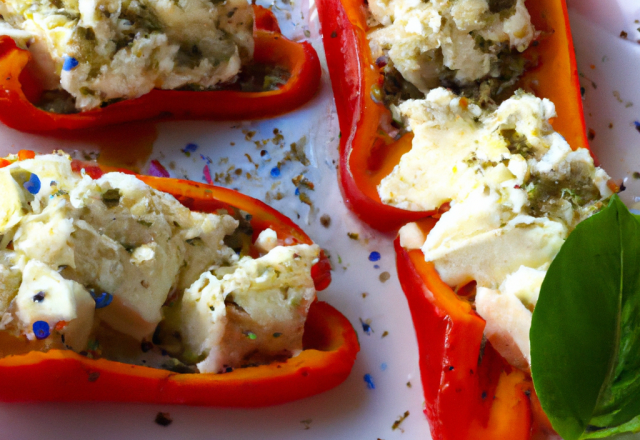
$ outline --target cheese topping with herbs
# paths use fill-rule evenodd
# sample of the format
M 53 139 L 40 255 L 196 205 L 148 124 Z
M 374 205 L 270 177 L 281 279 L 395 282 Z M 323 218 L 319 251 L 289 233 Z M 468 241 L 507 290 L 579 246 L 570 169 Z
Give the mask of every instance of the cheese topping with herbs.
M 320 249 L 315 245 L 282 246 L 273 230 L 263 230 L 259 257 L 240 256 L 231 246 L 252 236 L 233 216 L 194 212 L 183 206 L 171 195 L 157 191 L 131 175 L 110 172 L 97 179 L 72 173 L 70 158 L 62 153 L 15 162 L 0 170 L 0 187 L 3 193 L 0 220 L 0 329 L 18 338 L 45 339 L 49 348 L 67 348 L 79 352 L 100 353 L 100 344 L 116 360 L 139 362 L 144 353 L 135 358 L 109 343 L 113 339 L 136 345 L 154 343 L 154 353 L 168 353 L 176 359 L 160 359 L 160 367 L 197 364 L 200 372 L 220 372 L 226 369 L 295 355 L 302 350 L 302 334 L 308 308 L 316 295 L 310 267 L 317 261 Z
M 424 93 L 442 84 L 441 79 L 445 77 L 460 85 L 466 85 L 487 77 L 504 79 L 501 69 L 502 58 L 513 50 L 522 52 L 530 45 L 536 34 L 523 0 L 500 1 L 496 0 L 433 0 L 429 1 L 411 0 L 372 0 L 367 3 L 374 20 L 383 26 L 369 34 L 370 42 L 374 56 L 379 56 L 386 52 L 395 66 L 405 79 L 414 85 Z
M 250 4 L 245 0 L 227 0 L 222 3 L 205 0 L 63 0 L 7 0 L 0 3 L 0 34 L 9 35 L 21 46 L 29 46 L 46 89 L 61 87 L 75 99 L 75 107 L 79 110 L 89 110 L 115 100 L 134 98 L 149 92 L 154 88 L 173 89 L 188 86 L 208 89 L 219 83 L 232 80 L 238 72 L 242 63 L 251 58 L 253 53 L 253 16 Z M 61 107 L 58 111 L 70 111 Z
M 378 187 L 382 202 L 408 210 L 434 210 L 447 203 L 451 206 L 425 238 L 415 226 L 406 226 L 400 232 L 401 242 L 413 248 L 421 248 L 427 261 L 433 261 L 442 280 L 455 289 L 473 281 L 477 283 L 476 310 L 487 322 L 486 334 L 499 351 L 515 365 L 525 368 L 529 363 L 528 329 L 544 273 L 569 234 L 579 222 L 598 211 L 612 192 L 607 185 L 609 178 L 605 171 L 595 166 L 587 149 L 572 150 L 564 138 L 554 131 L 548 120 L 556 116 L 554 105 L 549 101 L 520 91 L 497 107 L 482 109 L 470 101 L 442 88 L 431 90 L 425 100 L 410 100 L 400 105 L 400 110 L 407 119 L 414 134 L 413 147 Z

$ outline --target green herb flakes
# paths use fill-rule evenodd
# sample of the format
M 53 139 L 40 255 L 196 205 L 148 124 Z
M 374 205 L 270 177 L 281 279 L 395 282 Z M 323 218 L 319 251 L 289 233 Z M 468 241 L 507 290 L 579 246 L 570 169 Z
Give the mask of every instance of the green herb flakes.
M 402 423 L 410 414 L 410 412 L 409 411 L 405 411 L 403 415 L 399 416 L 396 420 L 392 425 L 392 430 L 395 430 L 399 428 Z
M 110 189 L 104 192 L 101 197 L 103 202 L 108 209 L 118 206 L 121 198 L 121 194 L 119 189 L 115 188 L 116 189 Z

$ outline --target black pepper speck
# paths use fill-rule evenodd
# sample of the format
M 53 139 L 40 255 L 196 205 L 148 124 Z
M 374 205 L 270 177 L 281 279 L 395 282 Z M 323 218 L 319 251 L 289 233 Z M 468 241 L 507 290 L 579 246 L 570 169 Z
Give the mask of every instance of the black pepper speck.
M 166 427 L 170 425 L 173 421 L 169 413 L 162 412 L 158 412 L 155 419 L 155 423 L 161 426 Z

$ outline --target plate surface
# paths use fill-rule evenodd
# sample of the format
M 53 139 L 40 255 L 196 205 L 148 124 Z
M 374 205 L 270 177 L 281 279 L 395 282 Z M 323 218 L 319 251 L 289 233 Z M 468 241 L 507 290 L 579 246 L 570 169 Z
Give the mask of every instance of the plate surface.
M 109 154 L 104 142 L 91 138 L 57 139 L 27 135 L 0 126 L 0 156 L 25 148 L 46 152 L 56 149 L 75 151 L 79 156 L 95 154 L 103 147 L 102 161 L 127 161 L 145 171 L 150 159 L 157 159 L 176 177 L 186 177 L 238 189 L 267 202 L 296 221 L 317 242 L 329 252 L 334 268 L 332 286 L 318 295 L 338 308 L 349 318 L 358 333 L 362 348 L 351 377 L 340 387 L 322 395 L 276 407 L 253 410 L 236 410 L 175 406 L 91 403 L 65 404 L 0 404 L 0 428 L 3 438 L 33 440 L 56 438 L 75 439 L 168 439 L 172 438 L 259 439 L 429 439 L 428 425 L 422 413 L 422 398 L 416 342 L 409 312 L 396 275 L 391 235 L 382 237 L 362 225 L 344 207 L 337 184 L 338 130 L 330 83 L 325 68 L 321 93 L 311 102 L 297 112 L 275 120 L 235 123 L 183 122 L 148 124 L 111 132 L 112 142 L 139 148 L 134 154 L 129 147 Z M 634 121 L 640 121 L 640 88 L 637 81 L 640 64 L 639 24 L 640 8 L 636 0 L 601 1 L 597 0 L 569 0 L 588 126 L 592 131 L 592 148 L 605 168 L 613 178 L 625 179 L 624 201 L 640 210 L 640 180 L 633 178 L 633 173 L 640 170 L 640 132 Z M 307 0 L 292 7 L 278 0 L 274 6 L 294 22 L 283 26 L 283 31 L 294 39 L 309 38 L 322 58 L 323 53 L 316 13 Z M 302 173 L 314 186 L 297 194 L 292 179 Z M 153 422 L 160 411 L 169 413 L 174 422 L 166 428 Z M 621 30 L 628 32 L 626 41 L 619 37 Z M 393 424 L 408 414 L 394 430 Z

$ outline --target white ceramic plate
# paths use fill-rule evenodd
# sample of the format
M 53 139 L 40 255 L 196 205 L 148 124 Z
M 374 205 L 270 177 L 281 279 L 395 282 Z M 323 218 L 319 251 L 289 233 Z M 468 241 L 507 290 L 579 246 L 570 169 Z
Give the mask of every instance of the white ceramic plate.
M 253 410 L 235 410 L 178 406 L 90 403 L 66 404 L 0 404 L 0 437 L 19 440 L 76 439 L 246 439 L 429 439 L 428 425 L 422 413 L 422 396 L 416 342 L 409 312 L 395 273 L 392 237 L 382 237 L 362 225 L 345 209 L 337 185 L 335 165 L 338 157 L 337 121 L 328 76 L 325 71 L 321 93 L 303 109 L 276 120 L 240 123 L 180 122 L 143 125 L 145 134 L 133 143 L 154 143 L 150 158 L 138 153 L 140 162 L 157 159 L 176 176 L 205 182 L 205 165 L 213 179 L 220 173 L 221 183 L 267 201 L 299 223 L 320 245 L 329 251 L 334 267 L 332 287 L 318 295 L 338 308 L 348 317 L 358 332 L 362 348 L 351 376 L 343 385 L 322 395 L 276 407 Z M 592 147 L 612 177 L 626 179 L 627 190 L 623 195 L 627 204 L 639 206 L 640 181 L 631 178 L 633 171 L 640 171 L 640 134 L 633 121 L 640 121 L 640 88 L 637 84 L 640 70 L 640 34 L 633 20 L 640 19 L 638 0 L 610 2 L 573 0 L 571 17 L 585 98 L 588 127 L 595 131 Z M 83 139 L 63 140 L 23 134 L 0 126 L 0 156 L 25 148 L 48 152 L 54 149 L 98 151 L 97 143 Z M 321 57 L 323 53 L 317 20 L 308 2 L 304 0 L 289 12 L 295 24 L 283 26 L 285 34 L 301 39 L 307 33 Z M 309 194 L 313 208 L 301 202 L 290 179 L 302 173 L 316 186 Z M 303 146 L 310 165 L 285 159 L 293 143 Z M 166 428 L 153 423 L 158 411 L 170 413 L 173 423 Z M 407 410 L 409 414 L 395 430 L 391 427 Z M 182 151 L 190 143 L 198 148 L 188 156 Z M 320 225 L 323 214 L 331 217 L 330 227 Z M 379 252 L 380 261 L 369 261 L 370 252 Z M 617 37 L 623 29 L 629 34 L 628 42 Z M 132 140 L 118 131 L 123 142 Z M 287 7 L 279 1 L 276 6 L 287 11 Z M 348 233 L 359 234 L 356 240 L 349 238 Z M 271 170 L 284 160 L 278 172 Z M 276 127 L 284 137 L 273 135 Z

